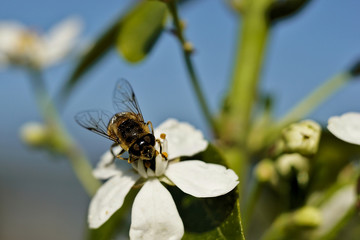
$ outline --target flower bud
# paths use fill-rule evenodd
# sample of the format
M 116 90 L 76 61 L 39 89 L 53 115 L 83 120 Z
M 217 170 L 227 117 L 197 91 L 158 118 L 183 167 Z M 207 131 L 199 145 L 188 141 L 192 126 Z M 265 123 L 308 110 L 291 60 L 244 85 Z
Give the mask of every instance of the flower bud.
M 282 134 L 282 138 L 284 142 L 285 146 L 284 145 L 284 150 L 288 152 L 295 152 L 306 155 L 311 155 L 316 153 L 318 149 L 319 141 L 320 139 L 321 129 L 320 125 L 313 121 L 309 120 L 305 120 L 298 123 L 291 124 L 291 125 L 283 130 Z
M 194 47 L 192 43 L 188 41 L 184 43 L 183 47 L 185 51 L 189 53 L 193 53 L 194 51 Z
M 295 212 L 293 216 L 293 218 L 294 224 L 300 227 L 307 227 L 314 228 L 319 226 L 322 222 L 322 216 L 320 210 L 314 207 L 310 206 L 305 206 Z
M 184 20 L 180 20 L 180 26 L 183 31 L 187 26 L 187 22 Z
M 38 147 L 43 146 L 46 144 L 48 137 L 48 133 L 47 129 L 43 124 L 35 122 L 28 122 L 23 125 L 20 130 L 20 136 L 23 142 L 32 147 Z
M 297 153 L 292 153 L 294 154 L 284 154 L 277 158 L 276 163 L 276 167 L 280 174 L 284 176 L 288 176 L 291 174 L 291 170 L 294 169 L 298 172 L 308 172 L 309 168 L 309 164 L 307 158 Z
M 255 171 L 255 175 L 258 181 L 263 183 L 267 182 L 276 183 L 278 177 L 276 171 L 273 161 L 269 159 L 263 159 L 257 164 L 254 171 Z

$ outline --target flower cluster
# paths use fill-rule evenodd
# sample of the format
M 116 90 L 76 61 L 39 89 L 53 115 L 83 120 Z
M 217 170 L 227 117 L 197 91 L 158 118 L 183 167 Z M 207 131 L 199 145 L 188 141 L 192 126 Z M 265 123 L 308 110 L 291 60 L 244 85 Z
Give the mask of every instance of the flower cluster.
M 162 152 L 168 155 L 167 160 L 159 153 L 151 164 L 144 164 L 144 160 L 139 160 L 132 164 L 132 169 L 128 164 L 117 166 L 110 151 L 105 153 L 94 172 L 95 176 L 100 179 L 108 179 L 106 183 L 99 189 L 90 204 L 88 219 L 90 228 L 98 228 L 105 222 L 121 207 L 127 194 L 133 186 L 141 181 L 142 187 L 134 201 L 132 209 L 130 235 L 130 239 L 181 239 L 184 233 L 183 224 L 171 195 L 161 182 L 176 186 L 186 193 L 196 197 L 214 197 L 226 194 L 236 187 L 238 183 L 238 177 L 233 171 L 217 164 L 209 164 L 198 160 L 178 161 L 180 156 L 191 156 L 206 149 L 208 144 L 201 133 L 188 124 L 179 122 L 173 119 L 169 119 L 155 129 L 155 136 L 161 141 L 156 146 L 158 152 L 162 146 Z

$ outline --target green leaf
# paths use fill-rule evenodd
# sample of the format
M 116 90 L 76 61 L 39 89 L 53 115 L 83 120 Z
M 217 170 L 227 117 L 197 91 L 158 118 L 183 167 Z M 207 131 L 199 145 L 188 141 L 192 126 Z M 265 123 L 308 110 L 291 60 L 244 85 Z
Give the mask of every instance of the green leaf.
M 165 3 L 154 1 L 144 1 L 143 4 L 140 4 L 130 13 L 124 19 L 118 34 L 116 45 L 118 50 L 124 57 L 127 60 L 134 63 L 143 60 L 145 57 L 151 50 L 164 29 L 166 18 L 166 13 L 167 9 Z
M 314 157 L 314 163 L 310 185 L 312 191 L 322 190 L 327 188 L 333 185 L 336 180 L 339 173 L 350 161 L 360 156 L 360 148 L 358 145 L 350 144 L 341 140 L 337 138 L 332 134 L 328 131 L 323 131 L 320 141 L 318 153 Z
M 116 44 L 121 49 L 125 58 L 129 61 L 134 62 L 142 60 L 151 50 L 163 29 L 166 18 L 166 10 L 165 3 L 142 1 L 134 7 L 124 16 L 122 15 L 115 20 L 94 42 L 84 53 L 79 60 L 64 85 L 60 93 L 61 100 L 65 99 L 69 94 L 74 86 L 80 82 L 82 76 L 95 66 Z
M 239 195 L 237 188 L 226 194 L 218 197 L 210 198 L 196 198 L 186 194 L 176 187 L 168 187 L 174 199 L 185 227 L 185 234 L 183 239 L 245 239 L 242 228 L 240 212 Z M 210 163 L 225 165 L 225 162 L 222 156 L 214 146 L 209 144 L 208 148 L 203 152 L 196 155 L 190 158 L 185 158 L 182 160 L 200 159 Z
M 71 89 L 79 82 L 81 77 L 93 67 L 111 50 L 115 43 L 122 17 L 120 17 L 100 35 L 100 37 L 86 50 L 77 63 L 66 82 L 61 92 L 60 93 L 62 98 L 66 97 L 70 92 Z
M 287 0 L 285 1 L 274 1 L 270 6 L 267 13 L 269 20 L 271 23 L 288 18 L 293 16 L 302 10 L 310 1 L 311 0 Z

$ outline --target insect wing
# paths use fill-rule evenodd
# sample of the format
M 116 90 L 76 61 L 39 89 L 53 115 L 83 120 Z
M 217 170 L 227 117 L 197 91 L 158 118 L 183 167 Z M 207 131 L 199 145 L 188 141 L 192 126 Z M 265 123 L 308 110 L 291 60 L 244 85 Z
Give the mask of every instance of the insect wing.
M 75 117 L 76 122 L 83 127 L 102 136 L 114 141 L 117 141 L 113 137 L 109 136 L 107 131 L 107 127 L 111 118 L 112 118 L 113 114 L 107 111 L 101 110 L 88 110 L 90 111 L 86 111 L 78 113 Z
M 119 112 L 131 112 L 137 115 L 140 121 L 144 122 L 144 120 L 139 106 L 134 92 L 130 84 L 127 80 L 123 79 L 122 79 L 117 82 L 115 89 L 114 88 L 113 101 L 114 109 Z

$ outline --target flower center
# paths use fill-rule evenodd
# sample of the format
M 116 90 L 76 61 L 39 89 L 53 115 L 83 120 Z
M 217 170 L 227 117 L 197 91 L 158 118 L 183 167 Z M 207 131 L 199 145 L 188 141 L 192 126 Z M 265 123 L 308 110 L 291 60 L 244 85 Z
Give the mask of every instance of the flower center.
M 35 32 L 24 30 L 19 35 L 17 39 L 13 48 L 8 53 L 8 58 L 13 62 L 19 64 L 34 64 L 34 65 L 38 64 L 39 53 L 40 55 L 41 53 L 41 40 L 40 38 Z

